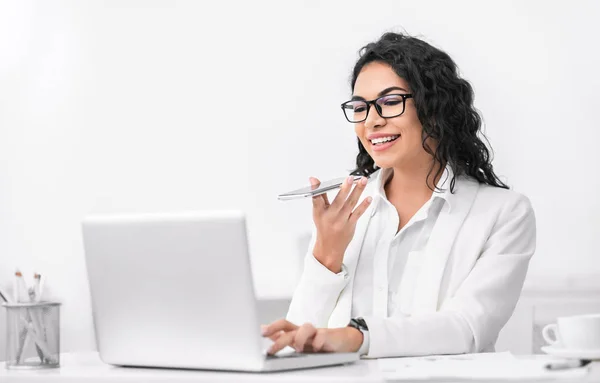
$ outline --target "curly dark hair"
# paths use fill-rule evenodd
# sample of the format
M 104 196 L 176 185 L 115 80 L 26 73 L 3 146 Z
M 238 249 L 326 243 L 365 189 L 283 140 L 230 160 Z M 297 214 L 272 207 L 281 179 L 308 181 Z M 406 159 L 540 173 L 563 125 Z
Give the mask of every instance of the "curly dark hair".
M 398 76 L 402 77 L 410 85 L 418 117 L 423 127 L 422 142 L 423 148 L 440 164 L 448 164 L 454 173 L 449 190 L 453 193 L 456 177 L 465 174 L 484 184 L 508 189 L 509 187 L 501 181 L 493 171 L 490 150 L 478 135 L 482 136 L 489 143 L 481 131 L 482 119 L 473 105 L 474 95 L 472 87 L 468 82 L 460 77 L 457 66 L 448 54 L 417 38 L 403 34 L 389 32 L 382 35 L 380 39 L 361 48 L 359 52 L 359 58 L 354 67 L 351 79 L 351 87 L 353 91 L 358 76 L 364 66 L 375 61 L 389 64 Z M 358 138 L 359 153 L 356 158 L 356 168 L 351 174 L 369 176 L 379 169 Z M 425 141 L 430 137 L 438 142 L 437 148 L 434 152 Z M 427 175 L 427 185 L 434 190 L 428 181 L 434 168 L 435 161 Z M 439 167 L 433 179 L 437 179 L 443 172 L 443 167 Z

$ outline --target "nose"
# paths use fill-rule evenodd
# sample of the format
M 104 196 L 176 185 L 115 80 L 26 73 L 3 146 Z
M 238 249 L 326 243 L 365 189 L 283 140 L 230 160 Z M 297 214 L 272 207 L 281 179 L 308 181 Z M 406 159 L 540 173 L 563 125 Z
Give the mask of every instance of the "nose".
M 386 124 L 386 120 L 382 117 L 379 114 L 374 104 L 370 104 L 369 107 L 367 118 L 364 122 L 365 127 L 370 129 L 377 128 L 384 126 Z

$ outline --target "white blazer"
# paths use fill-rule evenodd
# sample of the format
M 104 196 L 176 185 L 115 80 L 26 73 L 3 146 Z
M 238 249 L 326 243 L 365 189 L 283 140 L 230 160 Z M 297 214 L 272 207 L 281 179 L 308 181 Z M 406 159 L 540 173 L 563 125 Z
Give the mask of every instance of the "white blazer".
M 413 309 L 409 316 L 386 317 L 382 314 L 364 318 L 369 327 L 369 357 L 404 356 L 438 354 L 451 354 L 492 351 L 499 333 L 512 314 L 521 292 L 530 259 L 535 250 L 536 236 L 535 216 L 528 198 L 516 192 L 481 184 L 470 178 L 463 176 L 456 179 L 455 192 L 447 197 L 448 208 L 444 208 L 440 213 L 425 248 L 420 256 L 424 257 L 413 298 Z M 287 319 L 299 325 L 308 322 L 318 327 L 345 327 L 350 319 L 354 276 L 363 240 L 371 217 L 375 211 L 378 202 L 373 181 L 367 186 L 361 197 L 373 196 L 374 200 L 358 221 L 354 236 L 346 250 L 343 261 L 346 278 L 341 284 L 324 283 L 317 273 L 306 272 L 316 242 L 316 228 L 314 228 L 305 263 L 305 268 L 291 302 Z M 374 312 L 384 312 L 374 300 Z

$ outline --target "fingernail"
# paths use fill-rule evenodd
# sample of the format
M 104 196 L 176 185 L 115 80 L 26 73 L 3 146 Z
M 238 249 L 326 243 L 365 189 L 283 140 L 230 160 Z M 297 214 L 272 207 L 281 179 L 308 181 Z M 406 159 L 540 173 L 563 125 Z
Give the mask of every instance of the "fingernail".
M 371 203 L 372 201 L 372 197 L 368 196 L 370 197 L 367 197 L 367 203 Z
M 350 184 L 354 183 L 353 182 L 353 177 L 351 176 L 350 175 L 347 179 L 347 183 Z
M 360 181 L 362 185 L 366 185 L 367 183 L 367 179 L 368 178 L 364 177 L 360 179 L 362 180 Z
M 267 332 L 268 326 L 264 325 L 261 325 L 261 331 L 262 335 L 265 335 Z

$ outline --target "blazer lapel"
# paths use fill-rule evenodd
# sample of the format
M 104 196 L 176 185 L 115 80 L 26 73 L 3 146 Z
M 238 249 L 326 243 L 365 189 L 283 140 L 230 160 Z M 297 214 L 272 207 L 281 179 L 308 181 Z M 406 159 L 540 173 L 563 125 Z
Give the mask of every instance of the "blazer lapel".
M 477 181 L 463 178 L 457 178 L 455 194 L 449 193 L 447 198 L 450 206 L 449 210 L 444 208 L 440 213 L 430 235 L 423 255 L 424 259 L 420 275 L 418 276 L 414 292 L 412 315 L 436 312 L 438 307 L 440 287 L 449 255 L 456 237 L 472 205 L 479 188 Z

